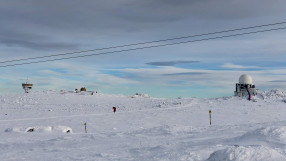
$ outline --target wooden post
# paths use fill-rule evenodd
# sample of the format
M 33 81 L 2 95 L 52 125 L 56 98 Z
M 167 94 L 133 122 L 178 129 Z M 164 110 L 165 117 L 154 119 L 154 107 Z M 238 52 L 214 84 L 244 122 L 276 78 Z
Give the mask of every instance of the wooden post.
M 210 126 L 211 124 L 211 110 L 209 110 L 209 114 Z
M 86 123 L 84 123 L 85 129 L 85 133 L 87 133 Z

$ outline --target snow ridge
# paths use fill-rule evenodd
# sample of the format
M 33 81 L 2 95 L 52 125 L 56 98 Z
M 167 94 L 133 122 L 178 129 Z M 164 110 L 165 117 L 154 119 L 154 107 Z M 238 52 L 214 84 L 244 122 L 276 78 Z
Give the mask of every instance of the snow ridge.
M 236 146 L 232 147 L 228 147 L 228 148 L 216 151 L 210 155 L 210 157 L 206 160 L 209 161 L 263 161 L 285 161 L 286 159 L 286 157 L 281 154 L 275 150 L 268 147 L 262 146 Z

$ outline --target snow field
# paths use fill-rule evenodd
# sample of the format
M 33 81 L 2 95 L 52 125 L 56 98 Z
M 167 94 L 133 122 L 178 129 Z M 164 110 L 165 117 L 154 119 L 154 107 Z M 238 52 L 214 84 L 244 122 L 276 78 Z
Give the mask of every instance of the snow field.
M 145 95 L 128 96 L 118 95 L 105 95 L 101 94 L 89 95 L 71 93 L 47 92 L 40 92 L 27 94 L 5 95 L 0 96 L 0 151 L 2 160 L 120 160 L 124 161 L 133 160 L 192 160 L 196 161 L 211 160 L 285 160 L 286 152 L 286 120 L 284 116 L 286 112 L 286 105 L 283 101 L 285 97 L 285 91 L 273 90 L 257 96 L 257 102 L 248 101 L 244 98 L 230 97 L 211 99 L 186 98 L 178 99 L 168 99 L 150 98 Z M 212 126 L 209 126 L 209 110 L 212 110 Z M 112 106 L 117 107 L 117 111 L 114 115 Z M 84 130 L 84 123 L 87 123 L 87 134 Z M 30 129 L 34 129 L 34 132 L 26 132 Z

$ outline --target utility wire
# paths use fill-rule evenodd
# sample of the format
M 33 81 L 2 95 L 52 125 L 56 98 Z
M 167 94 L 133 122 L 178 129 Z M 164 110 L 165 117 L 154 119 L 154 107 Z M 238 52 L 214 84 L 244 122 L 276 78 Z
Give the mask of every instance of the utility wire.
M 254 34 L 259 33 L 274 31 L 286 29 L 286 27 L 280 27 L 282 28 L 278 28 L 263 30 L 255 31 L 229 35 L 214 37 L 201 39 L 185 41 L 180 42 L 163 44 L 159 45 L 155 45 L 151 46 L 134 48 L 129 49 L 121 50 L 106 52 L 99 53 L 93 54 L 83 55 L 70 57 L 53 59 L 38 61 L 23 63 L 6 65 L 0 66 L 0 68 L 23 65 L 40 63 L 47 62 L 49 62 L 59 60 L 64 60 L 78 58 L 93 56 L 104 55 L 108 54 L 124 52 L 131 51 L 146 49 L 151 48 L 155 48 L 159 47 L 175 45 L 189 43 L 203 41 L 219 39 L 238 36 Z
M 168 41 L 176 40 L 189 38 L 198 37 L 211 35 L 224 33 L 238 31 L 250 29 L 260 28 L 263 27 L 267 27 L 271 26 L 278 25 L 286 24 L 286 22 L 278 22 L 276 23 L 266 24 L 240 28 L 227 30 L 220 31 L 207 33 L 202 34 L 192 35 L 180 37 L 165 39 L 157 40 L 153 41 L 149 41 L 138 43 L 129 44 L 125 45 L 114 46 L 110 47 L 102 48 L 87 50 L 78 51 L 65 53 L 60 54 L 56 54 L 44 56 L 34 57 L 19 59 L 4 61 L 0 62 L 0 64 L 7 63 L 15 62 L 20 61 L 30 60 L 37 59 L 53 57 L 60 56 L 76 54 L 89 52 L 96 51 L 111 49 L 126 47 L 134 46 L 139 45 L 149 44 L 161 42 Z M 0 67 L 2 67 L 1 65 Z

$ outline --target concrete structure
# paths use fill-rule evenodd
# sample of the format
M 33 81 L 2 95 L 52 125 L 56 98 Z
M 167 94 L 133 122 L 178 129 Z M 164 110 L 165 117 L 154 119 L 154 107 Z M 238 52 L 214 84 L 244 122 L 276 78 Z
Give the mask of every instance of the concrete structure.
M 255 90 L 255 85 L 253 84 L 251 76 L 247 75 L 248 74 L 244 74 L 239 77 L 239 83 L 236 83 L 236 91 L 234 91 L 235 96 L 241 96 L 239 97 L 245 96 L 249 96 L 249 99 L 251 99 L 251 96 L 255 96 L 256 95 L 258 90 L 256 88 Z

